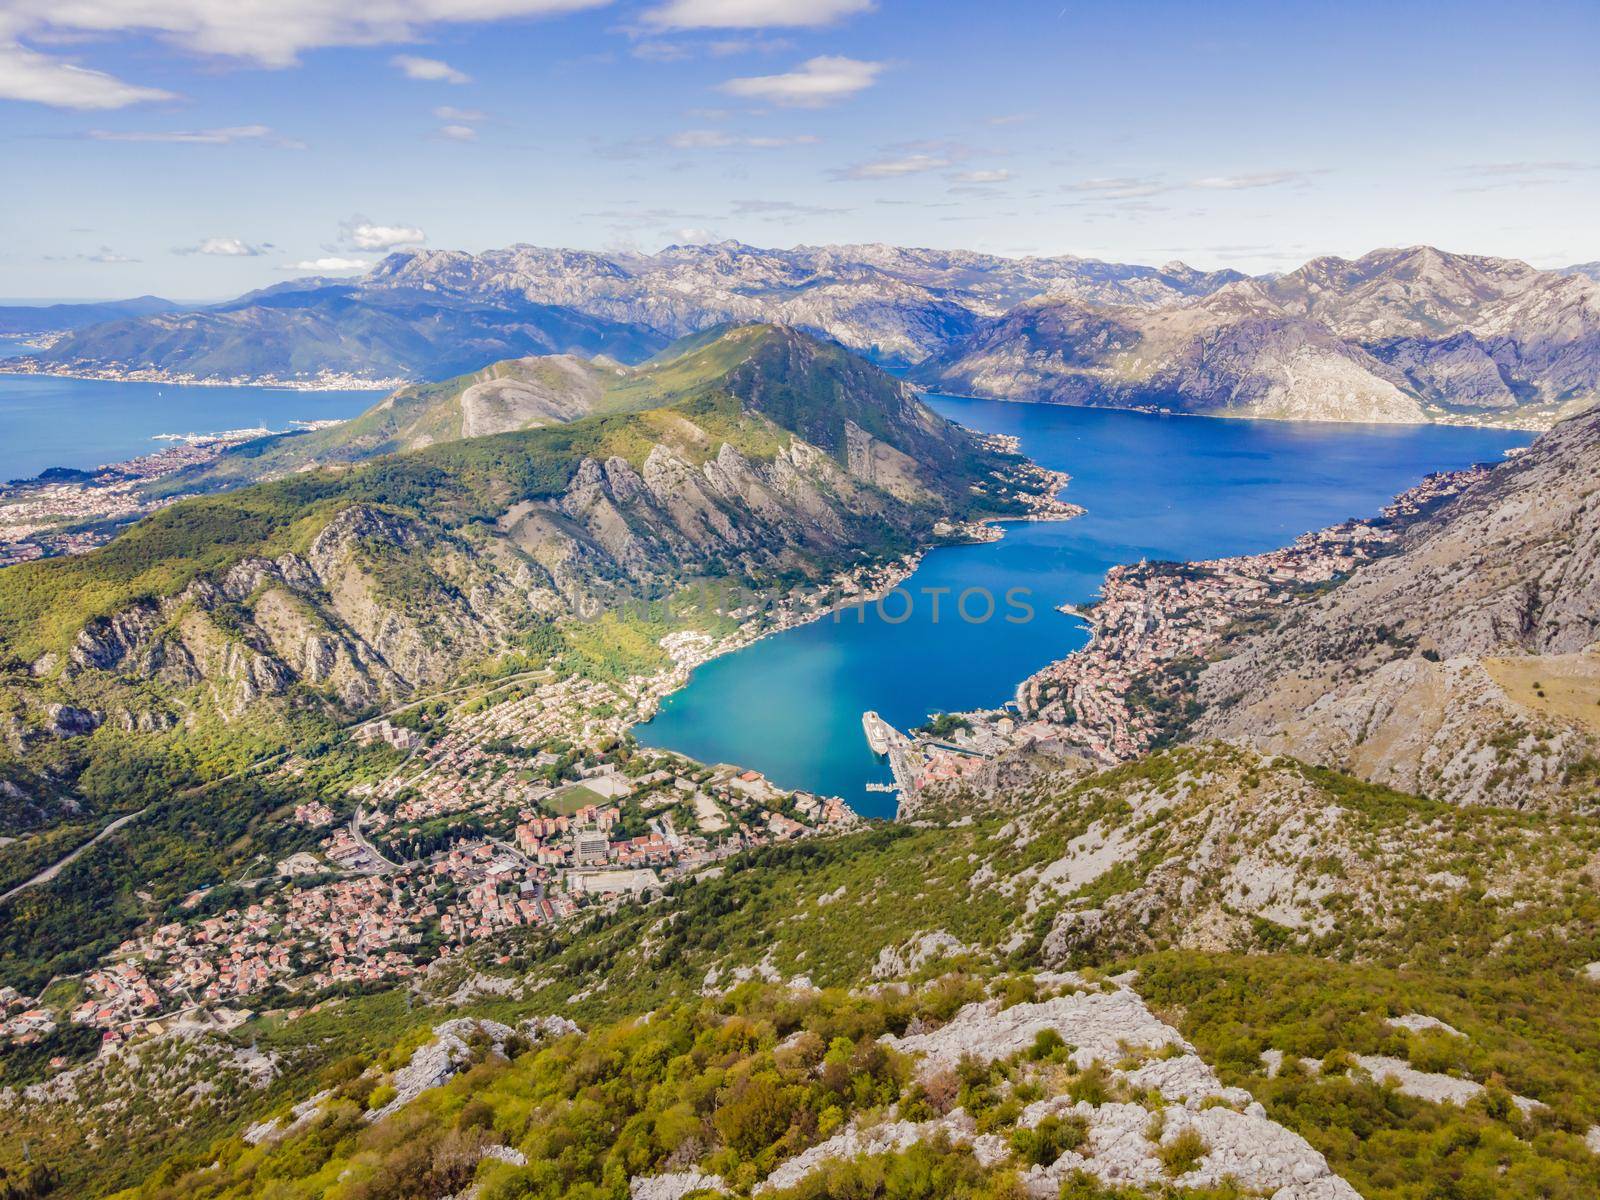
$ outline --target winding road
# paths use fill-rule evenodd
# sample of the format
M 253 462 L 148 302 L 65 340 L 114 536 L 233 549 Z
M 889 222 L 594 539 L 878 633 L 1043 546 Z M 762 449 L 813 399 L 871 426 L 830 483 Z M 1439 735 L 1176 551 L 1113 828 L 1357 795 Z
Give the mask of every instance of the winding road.
M 94 846 L 145 815 L 164 801 L 158 801 L 137 811 L 115 818 L 91 838 L 33 876 L 0 894 L 0 905 L 4 905 L 27 889 L 50 882 L 66 867 Z M 341 727 L 337 732 L 346 732 L 399 714 L 419 705 L 477 689 L 489 691 L 536 676 L 553 677 L 547 667 L 506 676 L 488 683 L 476 682 L 409 700 L 405 704 Z M 294 751 L 285 750 L 254 762 L 229 774 L 179 793 L 177 798 L 188 798 L 287 758 Z M 359 812 L 352 822 L 352 835 L 379 858 L 388 861 L 371 846 L 359 831 Z

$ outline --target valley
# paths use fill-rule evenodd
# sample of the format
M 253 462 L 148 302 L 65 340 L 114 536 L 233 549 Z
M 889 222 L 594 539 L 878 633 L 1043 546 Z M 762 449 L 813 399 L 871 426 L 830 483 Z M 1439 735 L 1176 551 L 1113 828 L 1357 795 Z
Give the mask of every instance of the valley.
M 1025 258 L 871 244 L 763 248 L 729 241 L 669 247 L 657 254 L 591 252 L 521 245 L 478 253 L 421 249 L 396 252 L 355 280 L 299 279 L 194 311 L 159 309 L 66 330 L 0 370 L 191 383 L 249 381 L 311 387 L 441 380 L 497 359 L 556 353 L 636 364 L 678 338 L 752 320 L 782 323 L 828 338 L 937 390 L 1011 400 L 1265 419 L 1470 425 L 1540 430 L 1593 404 L 1600 391 L 1600 285 L 1581 269 L 1542 271 L 1515 260 L 1455 253 L 1428 246 L 1377 249 L 1354 260 L 1325 255 L 1273 276 L 1108 262 L 1071 256 Z
M 869 1019 L 851 1054 L 899 1055 L 878 1099 L 761 1143 L 721 1131 L 648 1152 L 628 1191 L 823 1194 L 866 1164 L 937 1164 L 978 1186 L 1011 1179 L 1027 1193 L 1182 1185 L 1281 1196 L 1389 1195 L 1370 1163 L 1306 1115 L 1332 1095 L 1388 1101 L 1394 1138 L 1425 1122 L 1463 1122 L 1507 1147 L 1519 1173 L 1584 1142 L 1587 1094 L 1551 1086 L 1549 1050 L 1518 1046 L 1530 1068 L 1437 1041 L 1433 1020 L 1497 1044 L 1509 962 L 1567 975 L 1600 958 L 1579 888 L 1589 855 L 1581 743 L 1564 744 L 1567 787 L 1551 790 L 1536 838 L 1519 775 L 1458 777 L 1459 795 L 1414 797 L 1327 768 L 1313 742 L 1178 746 L 1226 706 L 1185 703 L 1257 639 L 1403 558 L 1431 523 L 1524 470 L 1548 493 L 1587 424 L 1489 467 L 1527 439 L 1498 431 L 1222 423 L 915 395 L 860 361 L 790 331 L 745 327 L 628 369 L 528 360 L 393 396 L 357 420 L 212 451 L 138 484 L 159 511 L 91 554 L 7 569 L 0 613 L 11 650 L 8 815 L 23 836 L 3 848 L 12 876 L 144 798 L 142 815 L 6 904 L 1 1126 L 66 1168 L 133 1185 L 158 1163 L 183 1195 L 219 1170 L 172 1156 L 151 1103 L 173 1105 L 184 1137 L 221 1138 L 220 1180 L 296 1176 L 295 1155 L 358 1179 L 404 1177 L 381 1140 L 468 1091 L 507 1129 L 497 1062 L 546 1062 L 655 1003 L 721 1029 L 728 1005 L 821 1004 L 814 1015 L 777 1018 L 785 1045 L 887 994 L 922 998 Z M 1368 972 L 1345 1031 L 1331 1044 L 1263 1024 L 1240 1050 L 1216 1034 L 1194 980 L 1245 979 L 1265 964 L 1292 980 L 1299 955 Z M 927 757 L 894 825 L 862 824 L 875 765 L 860 733 L 861 708 L 955 712 L 934 739 L 979 753 Z M 998 622 L 895 621 L 880 604 L 897 593 L 954 595 L 1022 586 L 1041 624 L 997 643 Z M 511 1187 L 549 1152 L 496 1132 L 463 1144 L 423 1133 L 434 1176 Z M 1533 681 L 1507 655 L 1483 663 L 1517 701 L 1566 716 L 1587 685 L 1583 664 Z M 987 1070 L 939 1101 L 949 1057 L 1005 1022 Z M 1036 671 L 1083 638 L 1054 605 L 1091 596 L 1109 566 L 1089 649 Z M 747 740 L 718 747 L 667 741 L 679 711 Z M 94 1129 L 92 1157 L 73 1168 L 50 1129 Z M 1369 510 L 1442 465 L 1380 514 L 1293 539 L 1296 531 Z M 1458 969 L 1485 980 L 1472 1005 L 1441 1001 Z M 1204 562 L 1129 565 L 1151 547 Z M 565 1188 L 610 1164 L 573 1158 Z M 1159 487 L 1136 468 L 1165 443 Z M 709 545 L 739 576 L 704 570 Z M 860 640 L 860 663 L 822 651 Z M 1017 712 L 991 707 L 1025 680 Z M 893 661 L 901 700 L 881 692 Z M 837 769 L 816 738 L 840 740 Z

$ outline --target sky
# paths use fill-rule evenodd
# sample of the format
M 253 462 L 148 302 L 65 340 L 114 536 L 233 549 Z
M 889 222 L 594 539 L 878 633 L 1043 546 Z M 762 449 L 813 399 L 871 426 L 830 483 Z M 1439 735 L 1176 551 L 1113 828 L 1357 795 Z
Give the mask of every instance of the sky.
M 654 251 L 668 244 L 731 238 L 762 246 L 878 241 L 1019 255 L 1064 254 L 1259 272 L 1290 269 L 1312 256 L 1420 243 L 1555 266 L 1600 259 L 1600 99 L 1592 53 L 1600 41 L 1600 3 L 1210 3 L 900 0 L 0 0 L 0 296 L 45 299 L 157 294 L 184 300 L 218 299 L 303 274 L 356 274 L 391 251 L 415 245 L 476 251 L 515 243 Z

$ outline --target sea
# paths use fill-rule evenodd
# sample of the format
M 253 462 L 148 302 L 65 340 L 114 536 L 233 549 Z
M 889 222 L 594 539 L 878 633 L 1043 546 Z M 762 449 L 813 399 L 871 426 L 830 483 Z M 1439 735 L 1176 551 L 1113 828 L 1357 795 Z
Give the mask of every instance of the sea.
M 735 763 L 761 771 L 781 786 L 840 796 L 865 816 L 892 817 L 896 800 L 867 786 L 889 782 L 888 766 L 866 746 L 860 716 L 872 709 L 903 730 L 935 713 L 996 706 L 1010 699 L 1021 679 L 1086 642 L 1084 624 L 1054 609 L 1093 598 L 1108 567 L 1148 559 L 1202 559 L 1266 550 L 1348 517 L 1370 515 L 1427 473 L 1501 460 L 1507 450 L 1530 443 L 1529 432 L 1452 427 L 1328 424 L 1191 418 L 933 395 L 927 399 L 943 415 L 977 430 L 1015 435 L 1028 457 L 1073 476 L 1064 496 L 1088 511 L 1070 522 L 1009 522 L 1000 541 L 932 550 L 891 600 L 792 629 L 701 666 L 637 734 L 641 742 L 710 762 Z M 256 387 L 181 386 L 0 374 L 0 480 L 29 478 L 53 466 L 86 469 L 166 448 L 155 436 L 352 417 L 376 401 L 371 391 L 308 392 Z M 0 358 L 29 348 L 0 340 Z
M 882 609 L 869 605 L 781 633 L 701 666 L 636 734 L 643 744 L 760 770 L 780 786 L 842 797 L 864 816 L 892 817 L 896 797 L 866 788 L 890 780 L 887 764 L 868 749 L 861 726 L 862 712 L 872 709 L 903 730 L 936 713 L 997 706 L 1011 699 L 1020 680 L 1086 642 L 1084 622 L 1054 609 L 1093 598 L 1109 566 L 1143 560 L 1195 560 L 1264 551 L 1346 518 L 1370 515 L 1428 473 L 1496 461 L 1533 439 L 1529 432 L 1439 426 L 1356 425 L 1199 418 L 931 396 L 932 408 L 970 428 L 1017 436 L 1025 455 L 1073 477 L 1063 496 L 1088 511 L 1070 522 L 1009 522 L 998 542 L 935 549 Z
M 352 418 L 377 401 L 381 394 L 371 391 L 334 391 L 312 392 L 276 388 L 157 384 L 0 374 L 0 481 L 30 478 L 52 467 L 88 469 L 165 449 L 173 443 L 155 439 L 160 434 L 215 433 L 231 429 L 263 427 L 282 431 L 294 421 Z M 29 353 L 30 348 L 20 342 L 0 340 L 0 358 Z

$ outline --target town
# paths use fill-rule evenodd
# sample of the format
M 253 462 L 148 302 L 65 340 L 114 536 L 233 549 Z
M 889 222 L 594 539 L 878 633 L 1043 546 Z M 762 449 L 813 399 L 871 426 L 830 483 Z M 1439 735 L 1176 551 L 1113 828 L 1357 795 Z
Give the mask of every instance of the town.
M 852 828 L 859 819 L 841 800 L 782 789 L 758 773 L 729 765 L 707 766 L 635 745 L 628 731 L 700 662 L 776 628 L 813 618 L 829 604 L 894 584 L 911 566 L 899 562 L 853 570 L 829 588 L 753 616 L 722 640 L 684 629 L 662 639 L 673 663 L 660 673 L 617 681 L 537 671 L 501 681 L 454 705 L 435 700 L 358 727 L 329 753 L 350 759 L 349 785 L 300 800 L 274 816 L 296 849 L 186 896 L 175 912 L 129 939 L 49 1003 L 12 992 L 0 994 L 0 1037 L 27 1046 L 67 1024 L 99 1030 L 103 1052 L 168 1029 L 174 1021 L 266 1004 L 303 1008 L 353 988 L 405 980 L 477 943 L 515 929 L 550 925 L 589 908 L 645 899 L 675 880 L 748 848 Z M 312 763 L 296 755 L 275 768 L 285 782 L 307 777 Z M 369 778 L 354 763 L 387 764 Z
M 1087 621 L 1092 638 L 1087 646 L 1041 669 L 1018 685 L 1014 700 L 1002 709 L 945 716 L 910 736 L 891 730 L 886 747 L 902 799 L 934 784 L 971 778 L 988 762 L 1007 750 L 1035 748 L 1059 755 L 1075 755 L 1100 765 L 1114 765 L 1145 753 L 1186 716 L 1186 665 L 1198 669 L 1207 655 L 1244 617 L 1284 604 L 1349 574 L 1356 566 L 1392 549 L 1403 523 L 1418 518 L 1485 477 L 1490 468 L 1479 466 L 1431 475 L 1387 505 L 1376 518 L 1350 521 L 1299 537 L 1292 545 L 1264 553 L 1193 563 L 1142 563 L 1112 567 L 1092 605 L 1061 605 L 1061 611 Z
M 0 485 L 0 567 L 52 556 L 82 554 L 108 542 L 127 524 L 185 497 L 180 495 L 153 498 L 146 489 L 153 481 L 214 460 L 228 448 L 275 433 L 267 428 L 248 428 L 209 434 L 157 435 L 154 439 L 178 443 L 158 452 L 99 467 L 90 472 L 52 472 L 39 478 Z M 296 422 L 296 429 L 324 428 L 337 421 Z
M 81 999 L 63 1014 L 15 993 L 0 997 L 0 1035 L 26 1044 L 50 1033 L 63 1020 L 100 1030 L 104 1049 L 162 1030 L 180 1014 L 262 1001 L 310 1003 L 331 990 L 407 978 L 479 941 L 516 928 L 558 922 L 589 906 L 639 898 L 740 850 L 852 826 L 857 818 L 841 801 L 782 790 L 755 772 L 699 765 L 617 744 L 613 753 L 536 752 L 521 742 L 496 753 L 474 738 L 513 723 L 511 711 L 436 738 L 386 723 L 372 736 L 411 749 L 402 768 L 376 786 L 356 787 L 338 808 L 323 800 L 296 805 L 288 819 L 324 835 L 314 850 L 297 851 L 233 887 L 251 897 L 212 913 L 171 920 L 128 940 L 81 980 Z M 522 761 L 545 768 L 567 761 L 570 781 L 528 781 Z M 207 912 L 206 888 L 184 899 L 184 910 Z
M 157 383 L 176 386 L 199 385 L 218 387 L 265 387 L 296 391 L 393 390 L 412 382 L 399 377 L 378 378 L 324 369 L 312 375 L 286 377 L 260 376 L 198 377 L 191 373 L 166 371 L 152 368 L 133 368 L 111 364 L 66 364 L 48 363 L 31 355 L 0 359 L 0 373 L 112 381 Z M 47 349 L 44 338 L 53 335 L 39 335 L 31 339 L 18 338 Z

